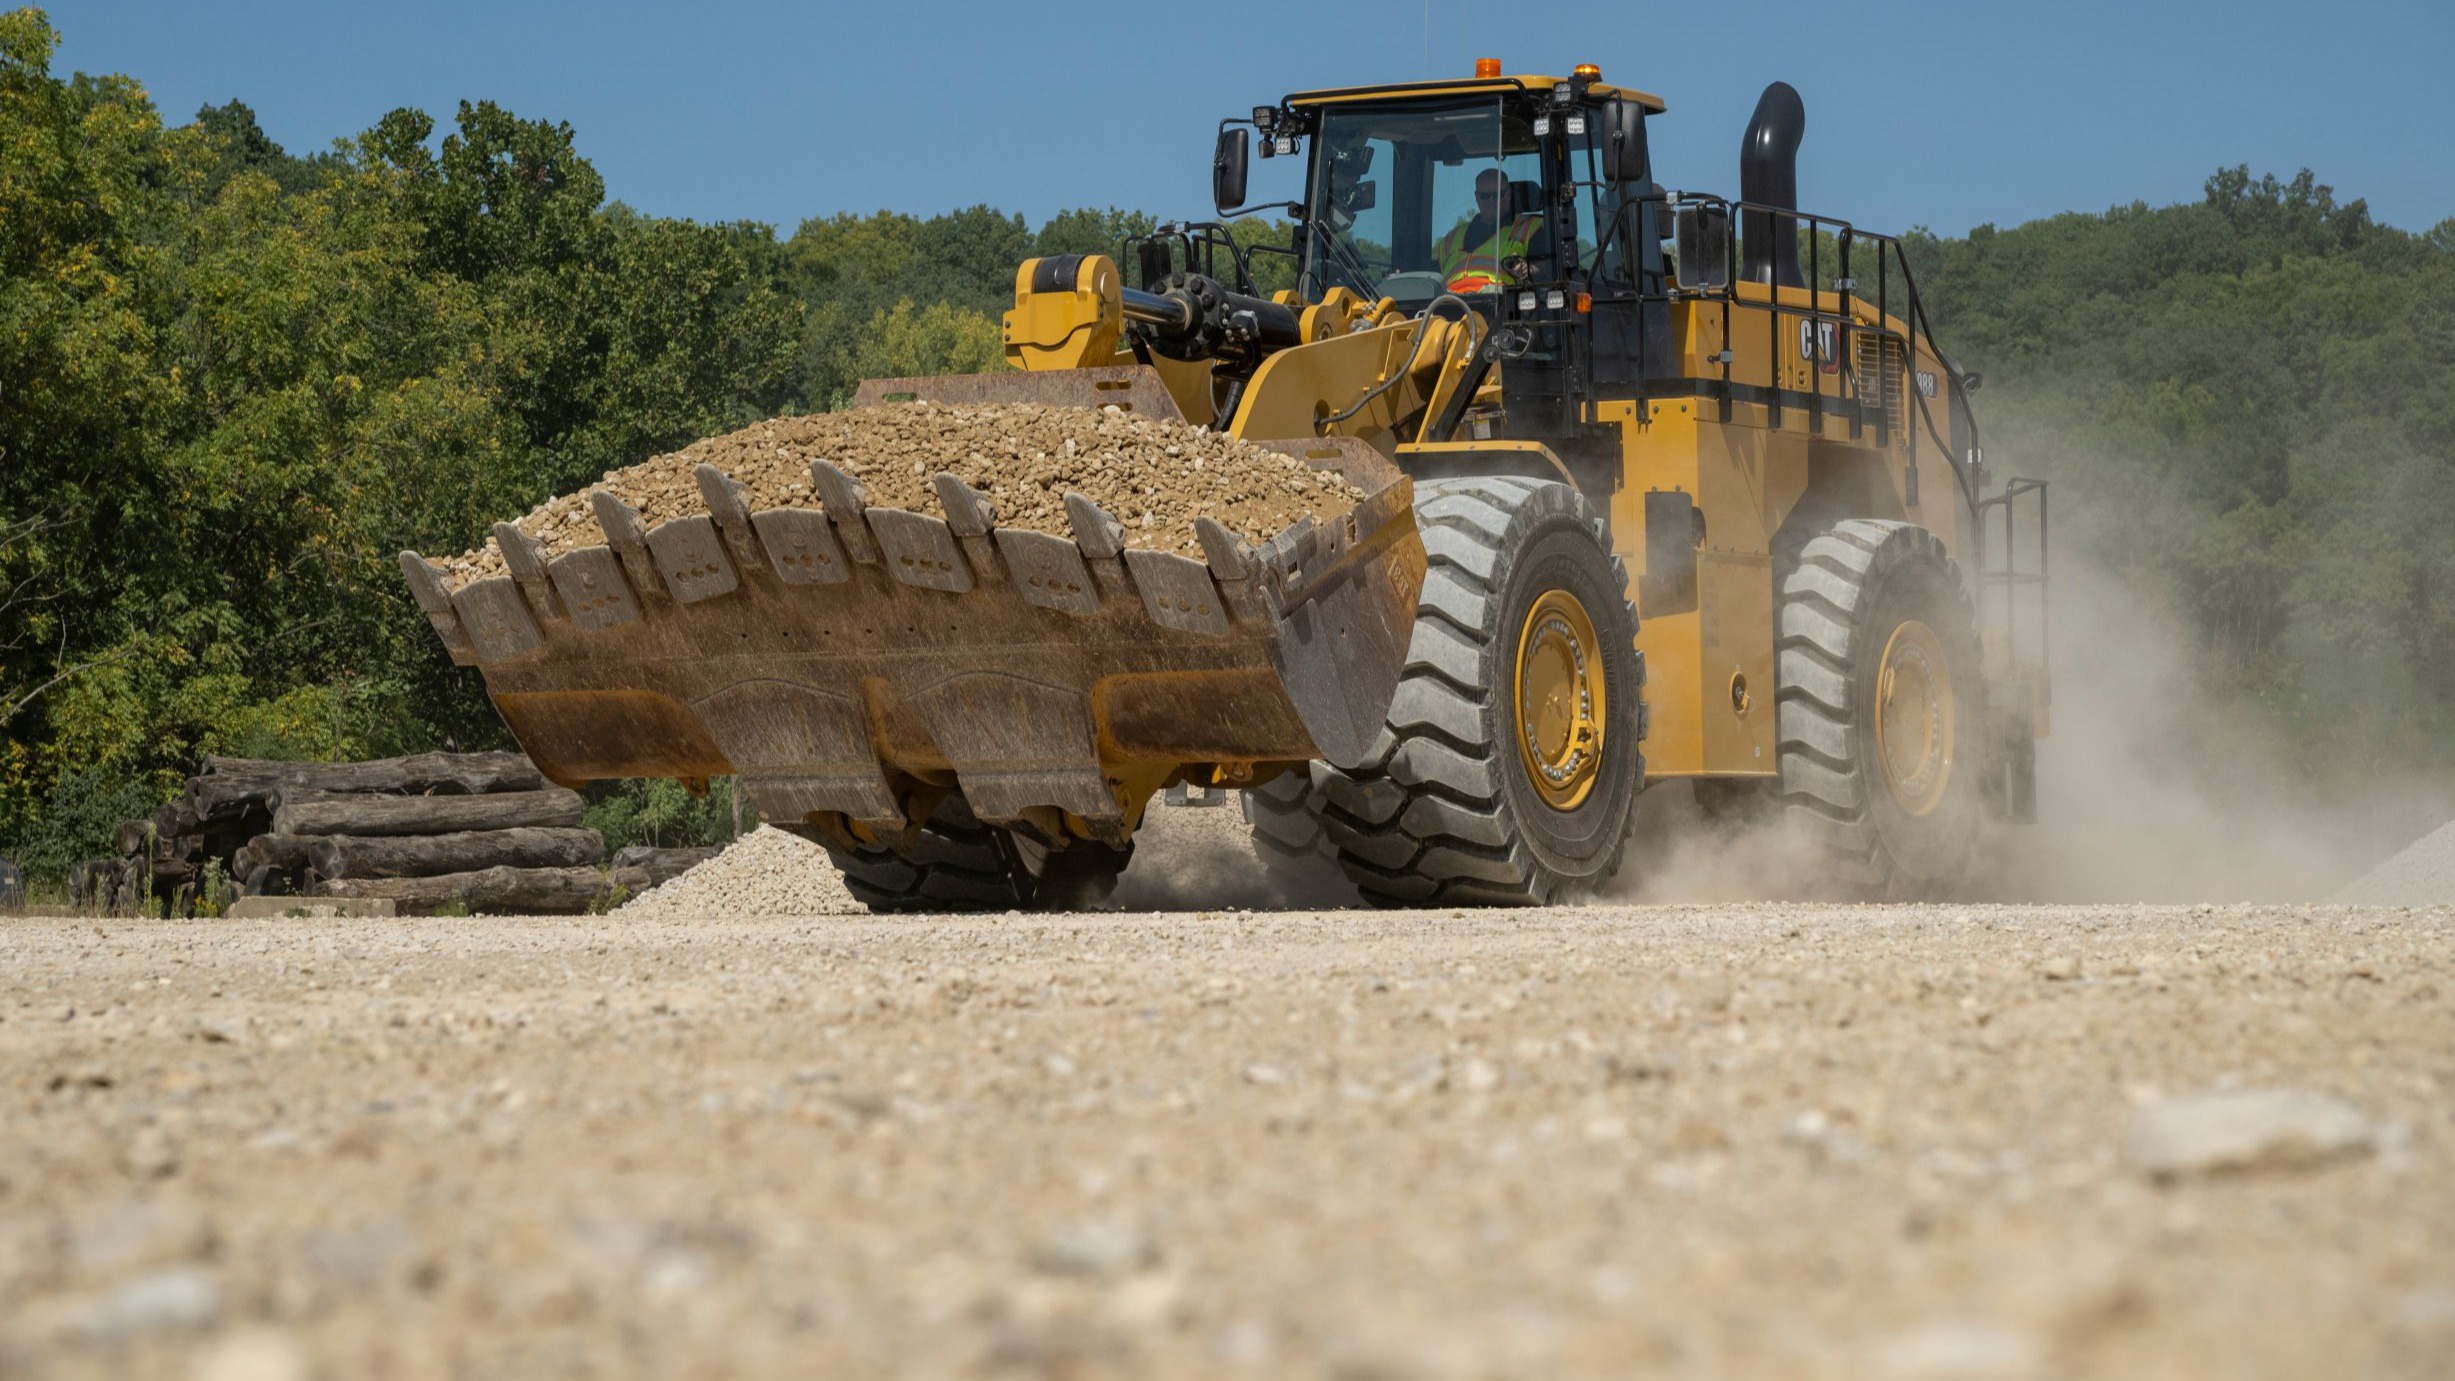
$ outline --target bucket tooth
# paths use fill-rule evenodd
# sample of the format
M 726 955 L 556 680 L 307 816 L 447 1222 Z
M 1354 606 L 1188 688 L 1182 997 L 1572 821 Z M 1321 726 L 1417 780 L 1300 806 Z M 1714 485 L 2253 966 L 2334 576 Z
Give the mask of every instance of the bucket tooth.
M 1080 550 L 1074 542 L 1053 534 L 1020 529 L 998 528 L 993 535 L 1018 593 L 1028 603 L 1078 616 L 1096 614 L 1100 603 L 1098 588 Z
M 780 580 L 789 585 L 828 585 L 842 583 L 850 578 L 849 562 L 825 514 L 807 509 L 769 509 L 754 514 L 751 521 L 764 546 L 767 558 Z
M 1195 519 L 1195 530 L 1220 594 L 1232 616 L 1240 623 L 1259 623 L 1270 616 L 1254 588 L 1256 568 L 1251 548 L 1222 524 L 1204 515 Z
M 1313 517 L 1307 515 L 1265 542 L 1255 553 L 1264 571 L 1261 578 L 1264 590 L 1277 609 L 1283 610 L 1300 602 L 1308 571 L 1318 566 L 1319 537 Z
M 978 583 L 995 584 L 1002 582 L 998 548 L 992 539 L 997 510 L 991 499 L 950 472 L 941 472 L 933 476 L 933 487 L 947 518 L 948 527 L 957 539 Z
M 624 577 L 622 565 L 609 547 L 593 545 L 572 551 L 547 563 L 557 592 L 574 622 L 580 628 L 593 633 L 640 617 L 640 603 Z
M 973 574 L 947 523 L 934 517 L 893 508 L 870 508 L 865 516 L 890 574 L 900 582 L 918 588 L 957 594 L 970 591 L 974 584 Z
M 1133 594 L 1121 559 L 1124 530 L 1120 522 L 1083 494 L 1069 491 L 1064 497 L 1069 523 L 1077 545 L 1089 564 L 1101 601 L 1131 599 Z
M 693 471 L 697 485 L 713 519 L 742 571 L 753 572 L 764 569 L 766 562 L 746 504 L 747 489 L 713 464 L 701 463 Z
M 414 551 L 402 551 L 398 558 L 416 602 L 427 617 L 456 665 L 474 665 L 476 655 L 452 605 L 450 593 L 443 582 L 442 573 Z
M 933 487 L 952 531 L 960 538 L 987 537 L 997 517 L 995 505 L 987 495 L 973 488 L 953 473 L 941 471 L 933 476 Z
M 674 598 L 681 603 L 694 603 L 727 594 L 739 588 L 739 578 L 723 552 L 723 544 L 712 519 L 701 514 L 669 520 L 647 533 L 648 549 Z
M 846 553 L 854 561 L 873 565 L 881 559 L 879 549 L 863 519 L 868 506 L 865 487 L 831 461 L 820 459 L 811 462 L 810 470 L 825 513 L 835 526 Z
M 1194 527 L 1198 541 L 1215 576 L 1222 581 L 1246 579 L 1250 574 L 1246 544 L 1222 524 L 1206 515 L 1194 519 Z
M 1208 636 L 1225 635 L 1229 626 L 1225 604 L 1204 563 L 1170 553 L 1129 548 L 1123 555 L 1150 619 L 1163 627 Z
M 619 559 L 634 590 L 643 597 L 663 597 L 666 592 L 648 548 L 638 513 L 614 494 L 598 489 L 590 495 L 591 508 L 600 527 L 606 533 L 608 545 Z
M 559 623 L 567 617 L 555 593 L 546 565 L 542 545 L 508 522 L 499 522 L 493 525 L 493 535 L 511 577 L 540 620 Z
M 1063 497 L 1069 522 L 1077 542 L 1086 556 L 1095 559 L 1114 559 L 1122 553 L 1123 525 L 1086 496 L 1070 491 Z
M 481 663 L 509 662 L 527 655 L 542 646 L 543 637 L 528 602 L 511 578 L 492 577 L 468 583 L 452 594 L 453 607 Z

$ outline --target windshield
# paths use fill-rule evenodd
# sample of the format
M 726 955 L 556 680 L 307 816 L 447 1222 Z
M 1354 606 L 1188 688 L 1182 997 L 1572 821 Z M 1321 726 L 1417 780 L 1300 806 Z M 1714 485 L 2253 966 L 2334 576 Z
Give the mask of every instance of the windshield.
M 1492 293 L 1517 280 L 1511 269 L 1517 259 L 1545 264 L 1553 252 L 1538 142 L 1528 119 L 1496 98 L 1476 97 L 1436 104 L 1415 103 L 1397 107 L 1329 107 L 1323 112 L 1316 140 L 1302 295 L 1313 301 L 1331 287 L 1346 287 L 1369 300 L 1389 296 L 1403 305 L 1420 305 L 1443 293 Z

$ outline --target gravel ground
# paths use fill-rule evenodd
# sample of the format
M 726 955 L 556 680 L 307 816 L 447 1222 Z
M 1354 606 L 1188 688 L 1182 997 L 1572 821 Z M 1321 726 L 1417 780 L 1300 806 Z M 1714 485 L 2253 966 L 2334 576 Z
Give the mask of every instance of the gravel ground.
M 2125 1377 L 2445 1377 L 2455 1358 L 2455 909 L 1887 907 L 1745 904 L 1415 914 L 1179 912 L 988 918 L 440 919 L 143 923 L 0 920 L 0 1374 L 143 1378 L 628 1375 Z
M 1121 412 L 1013 404 L 953 407 L 923 402 L 768 420 L 605 475 L 580 493 L 556 497 L 515 522 L 553 555 L 605 541 L 586 495 L 604 488 L 640 511 L 644 526 L 707 511 L 694 475 L 697 464 L 714 464 L 750 490 L 750 508 L 815 507 L 809 464 L 830 459 L 865 485 L 870 504 L 940 514 L 932 477 L 947 470 L 992 497 L 1001 526 L 1069 533 L 1063 502 L 1066 492 L 1082 492 L 1122 522 L 1126 545 L 1201 557 L 1193 518 L 1208 515 L 1258 544 L 1307 514 L 1325 518 L 1346 512 L 1361 495 L 1338 476 L 1209 429 Z M 504 572 L 499 551 L 492 541 L 445 563 L 453 584 Z

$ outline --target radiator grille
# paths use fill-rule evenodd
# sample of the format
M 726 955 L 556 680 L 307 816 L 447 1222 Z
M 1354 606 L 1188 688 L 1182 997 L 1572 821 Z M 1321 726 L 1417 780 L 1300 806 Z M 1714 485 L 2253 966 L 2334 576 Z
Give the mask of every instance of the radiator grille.
M 1903 345 L 1899 340 L 1868 330 L 1854 333 L 1854 382 L 1861 403 L 1870 409 L 1867 421 L 1874 421 L 1873 409 L 1880 405 L 1884 425 L 1891 436 L 1899 436 L 1907 421 L 1907 405 Z

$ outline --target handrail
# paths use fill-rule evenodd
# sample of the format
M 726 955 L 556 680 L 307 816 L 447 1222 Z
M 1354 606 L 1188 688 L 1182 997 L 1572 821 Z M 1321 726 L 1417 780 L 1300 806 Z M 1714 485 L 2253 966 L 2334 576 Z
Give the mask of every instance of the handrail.
M 2028 586 L 2043 587 L 2051 582 L 2051 559 L 2049 486 L 2046 481 L 2022 477 L 2010 477 L 2001 493 L 1981 502 L 1980 531 L 1984 531 L 1985 511 L 2000 508 L 2004 516 L 2000 566 L 1982 547 L 1979 563 L 1980 611 L 1983 618 L 1987 611 L 1983 597 L 1985 586 L 2002 588 L 2002 628 L 2007 652 L 2016 658 L 2020 650 L 2019 589 Z M 2036 569 L 2021 570 L 2018 555 L 2018 501 L 2035 494 Z M 2037 608 L 2037 661 L 2042 665 L 2048 661 L 2051 648 L 2051 604 L 2041 596 Z
M 1802 224 L 1810 234 L 1808 302 L 1802 309 L 1783 306 L 1775 284 L 1764 305 L 1776 319 L 1776 329 L 1767 335 L 1773 352 L 1772 373 L 1778 375 L 1780 345 L 1778 320 L 1787 316 L 1836 325 L 1836 351 L 1845 352 L 1853 333 L 1872 330 L 1880 340 L 1897 342 L 1903 350 L 1905 375 L 1913 372 L 1919 342 L 1940 362 L 1944 360 L 1900 236 L 1860 229 L 1848 221 L 1789 207 L 1708 193 L 1665 190 L 1624 197 L 1602 231 L 1601 245 L 1624 232 L 1629 214 L 1643 207 L 1719 207 L 1725 212 L 1723 232 L 1727 263 L 1739 263 L 1739 228 L 1746 212 L 1762 213 L 1790 222 L 1794 235 Z M 1822 306 L 1823 289 L 1816 282 L 1821 247 L 1817 232 L 1834 234 L 1847 280 L 1850 248 L 1861 239 L 1877 246 L 1880 326 L 1857 325 L 1845 310 L 1828 313 Z M 1936 421 L 1929 401 L 1906 376 L 1902 384 L 1928 437 L 1944 456 L 1973 518 L 1979 511 L 1980 501 L 1967 459 L 1958 453 Z M 1737 297 L 1735 276 L 1716 289 L 1667 288 L 1657 296 L 1638 287 L 1630 297 L 1611 297 L 1611 301 L 1719 300 L 1724 321 L 1723 383 L 1730 382 L 1729 313 Z M 1905 330 L 1893 330 L 1888 277 L 1897 264 L 1909 298 L 1900 317 Z M 1821 374 L 1810 407 L 1820 428 L 1822 416 Z M 1854 286 L 1836 291 L 1845 300 L 1864 300 Z M 1916 428 L 1908 436 L 1913 468 L 1916 460 Z M 1976 451 L 1975 416 L 1970 418 L 1972 448 Z M 1778 425 L 1779 398 L 1771 406 Z

